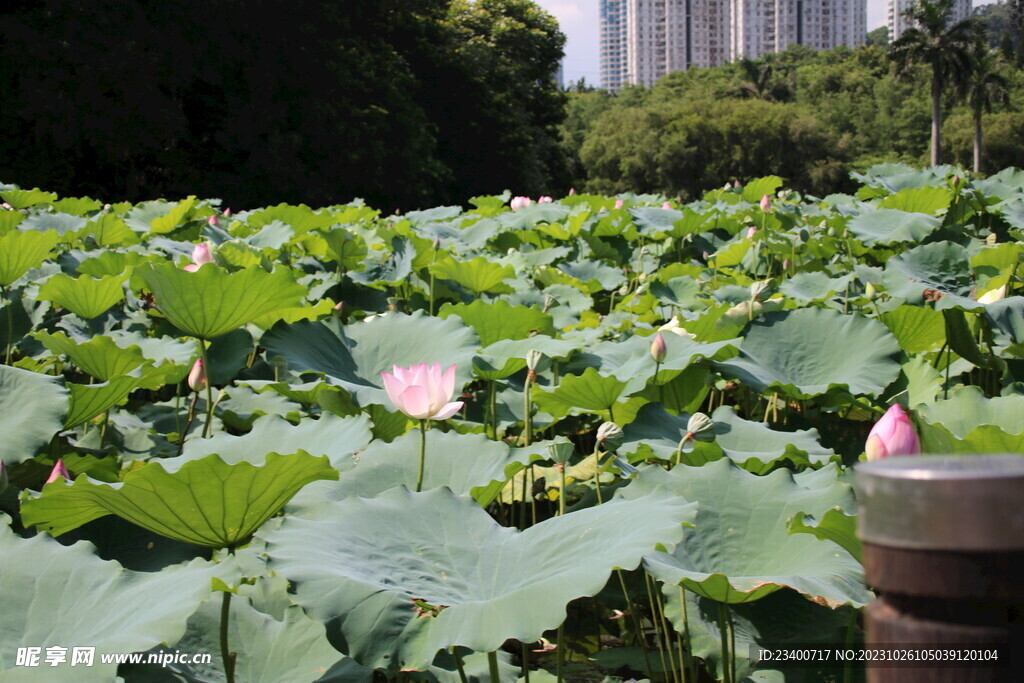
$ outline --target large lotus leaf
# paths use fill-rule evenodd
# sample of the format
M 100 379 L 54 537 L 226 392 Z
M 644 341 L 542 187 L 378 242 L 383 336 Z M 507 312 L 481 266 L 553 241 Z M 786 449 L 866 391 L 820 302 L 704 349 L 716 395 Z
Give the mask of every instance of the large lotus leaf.
M 469 304 L 444 304 L 437 315 L 443 319 L 455 314 L 476 332 L 482 346 L 488 346 L 502 340 L 520 340 L 535 334 L 555 334 L 551 316 L 535 308 L 524 306 L 513 306 L 501 299 L 489 303 L 478 299 Z
M 1024 453 L 1024 396 L 1012 396 L 987 398 L 977 386 L 961 387 L 947 399 L 917 406 L 922 447 L 925 452 L 948 453 Z
M 560 203 L 535 203 L 515 211 L 499 214 L 496 218 L 500 224 L 507 229 L 528 230 L 538 224 L 562 221 L 575 209 Z
M 411 241 L 394 236 L 391 240 L 391 251 L 382 253 L 377 259 L 365 261 L 366 266 L 365 270 L 358 272 L 350 272 L 349 277 L 356 282 L 368 285 L 375 286 L 382 284 L 397 284 L 407 279 L 412 272 L 416 251 Z
M 894 309 L 883 313 L 878 317 L 898 340 L 901 348 L 909 354 L 914 354 L 931 350 L 945 343 L 945 322 L 941 313 L 932 309 L 919 306 L 902 305 Z
M 935 307 L 941 309 L 956 305 L 971 310 L 983 307 L 969 298 L 974 283 L 967 250 L 958 244 L 943 241 L 919 246 L 904 252 L 887 261 L 883 277 L 883 281 L 889 293 L 915 303 L 921 303 L 925 290 L 932 289 L 943 295 Z
M 170 566 L 158 572 L 137 572 L 124 569 L 118 562 L 101 560 L 90 543 L 81 542 L 66 547 L 42 534 L 28 539 L 17 537 L 4 522 L 0 527 L 0 601 L 4 606 L 0 613 L 0 680 L 58 682 L 109 681 L 115 678 L 117 664 L 103 664 L 100 655 L 143 651 L 165 642 L 175 643 L 185 631 L 186 621 L 202 602 L 211 599 L 211 582 L 215 576 L 227 579 L 238 569 L 197 559 L 185 564 Z M 16 667 L 15 653 L 19 647 L 66 647 L 67 662 L 53 667 L 41 661 L 40 667 Z M 71 665 L 73 647 L 96 647 L 93 666 Z
M 190 196 L 185 199 L 165 206 L 166 210 L 163 214 L 150 220 L 150 232 L 154 234 L 162 234 L 171 232 L 192 218 L 194 211 L 198 202 L 196 196 Z
M 624 341 L 610 341 L 592 346 L 582 362 L 597 358 L 602 373 L 610 374 L 619 380 L 628 383 L 624 393 L 628 395 L 642 389 L 650 379 L 660 385 L 671 380 L 692 364 L 702 359 L 723 360 L 735 354 L 734 348 L 740 341 L 736 339 L 709 343 L 698 342 L 687 337 L 669 333 L 661 333 L 666 346 L 666 354 L 662 363 L 657 367 L 650 350 L 654 337 L 635 335 Z M 654 378 L 655 367 L 659 368 L 658 377 Z
M 343 327 L 335 318 L 319 322 L 302 321 L 289 325 L 279 324 L 263 335 L 260 342 L 270 357 L 279 356 L 287 361 L 291 370 L 297 372 L 323 372 L 336 384 L 346 388 L 360 405 L 376 404 L 391 405 L 384 392 L 380 372 L 391 371 L 393 365 L 405 367 L 421 363 L 440 362 L 442 369 L 456 364 L 456 391 L 471 380 L 471 360 L 479 344 L 476 334 L 458 319 L 432 318 L 417 310 L 414 314 L 389 313 L 370 320 Z
M 31 458 L 39 447 L 47 443 L 63 427 L 63 419 L 68 410 L 68 392 L 58 378 L 0 364 L 0 431 L 4 438 L 0 441 L 0 461 L 12 464 Z
M 164 536 L 187 543 L 218 548 L 237 546 L 247 541 L 256 529 L 280 509 L 303 486 L 318 479 L 334 479 L 338 476 L 326 457 L 315 457 L 301 451 L 288 455 L 268 454 L 262 467 L 245 462 L 226 464 L 217 454 L 186 463 L 175 472 L 169 474 L 157 461 L 125 473 L 123 482 L 118 484 L 99 484 L 81 475 L 72 485 L 61 480 L 45 485 L 39 496 L 23 498 L 21 508 L 24 524 L 37 526 L 57 536 L 108 514 L 115 514 L 137 525 Z
M 108 382 L 93 385 L 69 384 L 68 388 L 70 392 L 70 406 L 64 421 L 64 428 L 69 429 L 84 423 L 123 401 L 131 392 L 141 384 L 143 380 L 137 377 L 123 376 L 112 377 Z
M 699 299 L 701 293 L 699 281 L 692 277 L 686 276 L 672 277 L 666 282 L 655 281 L 651 284 L 650 291 L 661 303 L 688 309 L 703 307 Z
M 258 267 L 230 273 L 212 264 L 205 265 L 194 272 L 188 272 L 170 263 L 148 264 L 136 270 L 154 296 L 158 309 L 173 324 L 187 334 L 203 339 L 212 339 L 244 325 L 269 312 L 298 305 L 304 289 L 294 281 L 290 271 L 280 267 L 270 274 Z
M 22 209 L 31 207 L 40 204 L 48 204 L 57 201 L 58 196 L 56 193 L 43 191 L 38 188 L 27 190 L 7 186 L 11 189 L 5 189 L 0 192 L 0 197 L 5 202 L 9 204 L 15 209 Z
M 143 364 L 146 360 L 137 347 L 123 348 L 116 345 L 110 337 L 103 335 L 96 336 L 87 341 L 79 342 L 71 339 L 62 332 L 51 334 L 41 332 L 34 335 L 45 347 L 53 353 L 68 356 L 72 363 L 91 377 L 101 381 L 107 381 L 116 376 L 125 375 Z
M 620 381 L 612 376 L 602 376 L 593 367 L 589 367 L 580 375 L 566 375 L 562 377 L 558 386 L 553 391 L 546 391 L 536 387 L 532 392 L 531 397 L 539 409 L 556 417 L 583 412 L 609 411 L 624 393 L 628 383 Z
M 766 473 L 785 461 L 802 464 L 827 462 L 833 454 L 832 450 L 820 444 L 817 429 L 790 432 L 773 430 L 766 424 L 741 419 L 730 406 L 721 406 L 712 414 L 715 438 L 714 443 L 696 443 L 697 453 L 682 453 L 681 461 L 696 464 L 725 457 L 747 470 L 756 474 Z M 642 407 L 635 420 L 624 428 L 625 440 L 620 452 L 629 453 L 640 451 L 644 445 L 657 457 L 666 460 L 674 460 L 680 441 L 687 433 L 688 414 L 672 415 L 656 404 L 648 404 Z
M 930 215 L 938 214 L 948 208 L 952 199 L 949 187 L 932 187 L 910 188 L 902 190 L 885 198 L 877 205 L 881 208 L 896 209 L 907 212 L 913 212 Z
M 659 235 L 663 237 L 673 233 L 675 222 L 683 219 L 684 213 L 675 209 L 665 209 L 661 207 L 636 207 L 628 209 L 640 233 L 644 235 Z
M 98 277 L 121 274 L 148 260 L 146 255 L 137 252 L 119 251 L 103 251 L 98 255 L 86 259 L 78 265 L 77 270 L 79 274 L 86 274 Z
M 258 393 L 247 387 L 242 385 L 225 387 L 223 394 L 217 404 L 217 413 L 221 420 L 232 429 L 243 431 L 251 429 L 254 422 L 258 417 L 270 415 L 282 416 L 292 422 L 299 422 L 302 418 L 300 406 L 284 397 L 273 393 Z
M 751 323 L 740 349 L 740 357 L 717 363 L 723 372 L 758 392 L 771 388 L 795 398 L 808 398 L 826 393 L 833 387 L 846 387 L 851 393 L 876 396 L 898 376 L 900 348 L 896 339 L 880 322 L 856 314 L 848 315 L 825 309 L 801 309 L 769 313 Z
M 586 260 L 588 261 L 566 261 L 559 264 L 557 268 L 584 283 L 589 293 L 614 290 L 626 283 L 626 278 L 621 269 L 612 267 L 601 262 Z
M 0 309 L 0 353 L 6 353 L 7 348 L 19 342 L 33 327 L 32 321 L 28 316 L 20 299 L 16 299 Z
M 856 648 L 863 641 L 848 642 L 847 628 L 855 618 L 853 607 L 833 609 L 814 603 L 795 591 L 783 589 L 755 602 L 728 606 L 735 634 L 735 659 L 737 680 L 749 683 L 816 683 L 843 680 L 843 663 L 825 662 L 818 666 L 810 666 L 802 662 L 795 666 L 764 662 L 759 667 L 773 667 L 768 670 L 756 670 L 758 663 L 750 659 L 751 653 L 761 648 L 797 647 L 804 648 L 817 644 L 828 649 L 844 642 Z M 719 603 L 686 591 L 687 617 L 692 655 L 703 660 L 716 680 L 723 678 Z M 684 624 L 678 587 L 665 586 L 665 615 L 677 632 L 683 632 Z
M 492 483 L 503 484 L 523 465 L 539 456 L 529 450 L 511 449 L 502 443 L 491 440 L 480 434 L 465 434 L 427 430 L 423 490 L 445 486 L 457 495 L 475 495 Z M 340 500 L 352 495 L 372 497 L 383 491 L 402 485 L 411 490 L 415 489 L 418 476 L 420 442 L 421 432 L 417 429 L 396 438 L 390 444 L 377 440 L 364 449 L 350 453 L 336 466 L 340 474 L 339 482 L 315 485 L 300 493 L 291 507 L 315 504 L 323 500 Z
M 941 224 L 941 219 L 922 213 L 913 213 L 894 209 L 880 208 L 876 210 L 868 210 L 848 221 L 847 228 L 866 244 L 888 245 L 903 242 L 919 242 L 934 232 Z
M 297 236 L 309 231 L 333 225 L 339 220 L 329 212 L 314 213 L 310 207 L 303 204 L 295 206 L 282 203 L 278 205 L 269 207 L 247 214 L 245 218 L 247 225 L 251 228 L 260 228 L 278 221 L 293 228 Z
M 833 278 L 822 272 L 801 272 L 785 280 L 779 287 L 779 291 L 787 297 L 808 302 L 829 299 L 837 292 L 842 291 L 846 288 L 852 279 L 851 274 Z
M 460 645 L 482 653 L 495 650 L 509 637 L 532 643 L 564 620 L 568 601 L 597 593 L 606 583 L 613 567 L 631 568 L 658 543 L 670 546 L 680 540 L 683 525 L 694 517 L 693 505 L 662 491 L 630 500 L 615 499 L 605 504 L 542 522 L 522 532 L 498 525 L 476 502 L 439 488 L 417 494 L 396 487 L 371 499 L 353 497 L 309 511 L 306 518 L 287 517 L 279 529 L 266 534 L 271 569 L 297 583 L 296 600 L 315 618 L 325 623 L 331 642 L 365 666 L 425 669 L 438 650 Z M 435 618 L 416 618 L 412 598 L 443 608 Z M 630 529 L 629 534 L 609 534 L 609 529 Z
M 180 457 L 163 459 L 159 461 L 167 472 L 176 472 L 187 462 L 204 458 L 214 453 L 219 454 L 223 461 L 229 464 L 244 462 L 259 466 L 264 464 L 268 453 L 286 453 L 298 447 L 314 456 L 327 455 L 333 467 L 338 468 L 348 463 L 350 453 L 362 451 L 371 441 L 370 421 L 365 415 L 341 418 L 326 412 L 317 419 L 306 418 L 296 426 L 276 414 L 256 418 L 250 432 L 241 436 L 220 433 L 206 439 L 192 438 L 187 441 Z
M 48 279 L 39 289 L 38 299 L 52 301 L 84 318 L 95 318 L 125 298 L 122 284 L 126 278 L 123 274 L 98 278 L 84 275 L 76 279 L 62 273 L 57 273 Z
M 668 472 L 659 467 L 647 467 L 622 491 L 625 497 L 640 496 L 660 486 L 699 504 L 695 527 L 673 551 L 652 553 L 644 558 L 649 573 L 668 584 L 679 584 L 700 595 L 722 602 L 737 603 L 755 601 L 781 588 L 790 587 L 820 603 L 834 607 L 844 604 L 862 606 L 872 599 L 864 584 L 862 567 L 849 553 L 833 544 L 822 542 L 809 534 L 789 534 L 789 519 L 800 512 L 817 516 L 834 507 L 852 510 L 855 506 L 854 489 L 841 481 L 834 466 L 794 474 L 782 468 L 764 476 L 754 475 L 724 459 L 698 467 L 678 466 Z
M 0 236 L 0 286 L 7 287 L 26 273 L 29 269 L 37 267 L 45 260 L 56 243 L 57 235 L 53 232 L 20 231 L 16 230 Z
M 128 226 L 120 216 L 110 213 L 105 213 L 89 221 L 82 231 L 83 235 L 91 235 L 96 244 L 101 247 L 131 244 L 139 242 L 139 237 Z
M 459 261 L 449 257 L 430 266 L 431 272 L 439 278 L 456 282 L 475 293 L 498 292 L 506 292 L 511 291 L 507 285 L 503 284 L 504 280 L 513 278 L 515 274 L 512 266 L 503 266 L 483 257 L 477 257 L 468 261 Z
M 1012 296 L 985 306 L 984 314 L 991 322 L 996 331 L 1004 335 L 1013 343 L 1019 343 L 1024 342 L 1024 297 L 1018 296 Z
M 843 548 L 860 562 L 862 551 L 860 540 L 857 535 L 857 515 L 847 514 L 840 508 L 836 507 L 826 511 L 819 520 L 812 516 L 801 512 L 794 516 L 789 525 L 790 533 L 810 533 L 820 540 L 827 540 L 835 543 Z
M 19 224 L 19 230 L 28 230 L 44 232 L 54 232 L 60 235 L 60 241 L 69 242 L 75 237 L 77 232 L 87 225 L 87 219 L 63 213 L 36 213 L 30 215 Z
M 934 401 L 942 386 L 942 373 L 931 364 L 925 356 L 918 356 L 903 364 L 900 382 L 896 386 L 898 390 L 903 390 L 903 382 L 905 378 L 905 389 L 907 393 L 907 405 L 912 408 L 916 406 Z

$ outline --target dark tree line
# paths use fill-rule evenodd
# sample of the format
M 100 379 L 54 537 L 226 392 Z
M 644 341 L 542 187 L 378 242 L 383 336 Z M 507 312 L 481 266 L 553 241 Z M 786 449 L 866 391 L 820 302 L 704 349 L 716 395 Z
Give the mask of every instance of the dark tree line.
M 425 207 L 510 188 L 525 194 L 550 193 L 566 189 L 566 164 L 558 136 L 565 100 L 553 79 L 565 40 L 552 17 L 527 0 L 287 0 L 231 0 L 136 2 L 125 0 L 8 0 L 0 10 L 0 181 L 113 200 L 194 195 L 222 198 L 235 208 L 285 202 L 319 205 L 347 202 L 356 196 L 387 210 Z

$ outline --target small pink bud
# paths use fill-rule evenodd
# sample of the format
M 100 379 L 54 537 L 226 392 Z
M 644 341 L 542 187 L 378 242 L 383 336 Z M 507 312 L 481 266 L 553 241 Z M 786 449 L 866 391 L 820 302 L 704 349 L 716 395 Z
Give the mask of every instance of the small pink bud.
M 195 246 L 192 251 L 191 257 L 194 264 L 200 266 L 213 262 L 213 260 L 209 245 L 204 243 Z
M 865 448 L 867 459 L 871 461 L 889 457 L 907 455 L 918 455 L 921 451 L 919 440 L 909 419 L 902 409 L 898 404 L 894 404 L 874 426 L 869 433 Z
M 763 212 L 767 212 L 771 211 L 771 200 L 768 194 L 764 194 L 760 202 L 760 207 Z
M 738 180 L 734 180 L 733 182 L 733 186 L 734 188 L 738 188 L 742 186 Z
M 624 201 L 620 199 L 617 199 L 614 208 L 619 209 L 623 208 L 624 204 Z
M 659 331 L 654 337 L 650 347 L 650 352 L 656 363 L 662 363 L 665 359 L 667 352 L 667 346 Z
M 661 208 L 664 210 L 670 210 L 673 208 L 672 207 L 670 203 L 671 202 L 665 201 L 662 206 Z
M 208 217 L 208 225 L 216 227 L 217 226 L 219 226 L 219 222 L 216 215 L 214 214 L 213 214 Z
M 542 196 L 538 198 L 538 203 L 551 203 L 553 202 L 553 198 L 549 196 Z
M 3 202 L 0 206 L 7 210 L 14 210 L 12 206 L 8 203 L 7 202 Z
M 789 259 L 784 259 L 782 266 L 783 266 L 783 270 L 788 270 L 789 268 L 790 263 Z
M 336 317 L 340 317 L 344 310 L 344 306 L 343 302 L 339 301 L 334 306 L 332 311 L 332 315 Z
M 202 359 L 196 359 L 188 376 L 188 386 L 194 391 L 199 392 L 207 388 L 207 377 Z
M 753 238 L 756 233 L 756 227 L 754 226 L 750 226 L 746 234 L 746 238 L 749 239 Z
M 226 208 L 223 213 L 224 218 L 230 217 L 232 212 L 230 208 Z
M 53 482 L 59 478 L 71 479 L 70 475 L 62 459 L 58 459 L 49 476 L 45 483 L 49 483 Z
M 570 188 L 569 195 L 570 196 L 572 196 L 576 194 L 576 192 L 574 188 Z
M 532 204 L 532 200 L 528 197 L 522 196 L 518 196 L 513 198 L 510 202 L 510 207 L 512 211 L 516 211 L 520 209 L 528 206 Z

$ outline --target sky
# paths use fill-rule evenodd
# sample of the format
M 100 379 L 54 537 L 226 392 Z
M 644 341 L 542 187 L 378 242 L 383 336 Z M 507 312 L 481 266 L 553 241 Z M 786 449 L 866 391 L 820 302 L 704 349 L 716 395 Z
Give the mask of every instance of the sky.
M 599 0 L 533 0 L 557 18 L 563 31 L 567 35 L 566 56 L 564 62 L 564 83 L 571 84 L 584 77 L 588 83 L 595 86 L 600 84 L 599 61 Z M 869 31 L 886 24 L 887 0 L 867 0 L 867 25 Z

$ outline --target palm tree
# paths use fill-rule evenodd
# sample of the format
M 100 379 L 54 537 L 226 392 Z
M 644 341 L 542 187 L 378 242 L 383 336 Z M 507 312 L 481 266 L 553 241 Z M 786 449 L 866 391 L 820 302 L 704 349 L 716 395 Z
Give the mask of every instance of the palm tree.
M 980 44 L 973 58 L 971 71 L 959 89 L 959 94 L 966 102 L 972 112 L 974 124 L 974 173 L 981 173 L 982 155 L 982 113 L 991 112 L 994 105 L 1008 103 L 1008 83 L 1005 77 L 998 73 L 999 61 L 995 52 Z
M 954 0 L 918 0 L 904 15 L 913 22 L 914 27 L 907 30 L 891 45 L 890 55 L 895 64 L 897 75 L 907 76 L 915 65 L 923 64 L 931 67 L 932 132 L 931 141 L 931 164 L 935 166 L 939 164 L 941 114 L 941 98 L 944 84 L 948 83 L 954 85 L 962 83 L 970 72 L 975 45 L 982 41 L 980 25 L 973 16 L 949 26 Z

